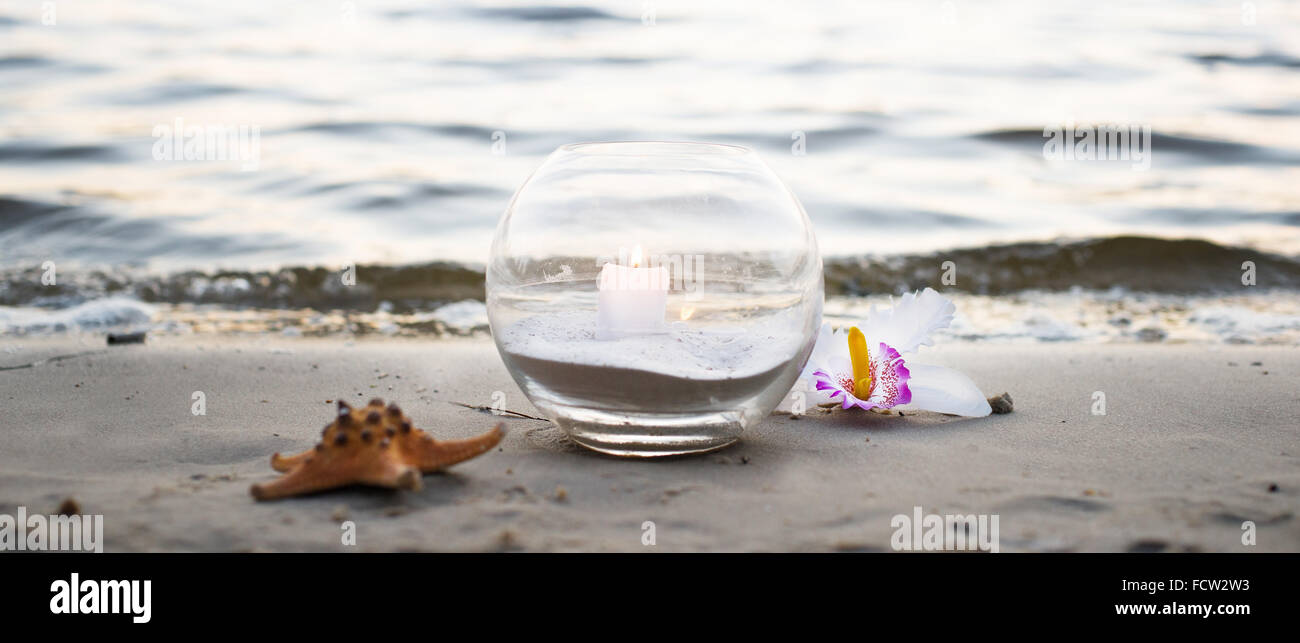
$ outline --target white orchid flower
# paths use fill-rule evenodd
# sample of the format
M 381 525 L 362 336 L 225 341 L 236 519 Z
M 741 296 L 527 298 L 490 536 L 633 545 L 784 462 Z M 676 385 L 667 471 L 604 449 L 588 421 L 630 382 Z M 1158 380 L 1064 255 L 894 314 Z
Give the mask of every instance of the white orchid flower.
M 916 363 L 911 357 L 921 345 L 932 346 L 931 333 L 949 326 L 955 311 L 954 304 L 929 287 L 920 292 L 904 294 L 891 308 L 881 309 L 873 305 L 866 320 L 859 325 L 833 332 L 829 323 L 824 323 L 802 377 L 804 381 L 815 383 L 814 399 L 819 403 L 840 402 L 845 410 L 855 406 L 864 410 L 900 407 L 967 416 L 987 416 L 992 411 L 984 395 L 966 375 L 945 367 Z

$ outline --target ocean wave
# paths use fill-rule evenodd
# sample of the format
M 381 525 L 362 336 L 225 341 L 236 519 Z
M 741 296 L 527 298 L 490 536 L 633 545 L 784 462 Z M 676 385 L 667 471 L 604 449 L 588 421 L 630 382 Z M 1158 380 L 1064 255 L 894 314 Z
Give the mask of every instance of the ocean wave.
M 826 258 L 824 266 L 827 297 L 858 297 L 894 294 L 933 286 L 946 292 L 988 295 L 1082 290 L 1183 294 L 1242 294 L 1243 262 L 1254 262 L 1256 289 L 1300 291 L 1300 260 L 1243 248 L 1228 247 L 1196 239 L 1175 240 L 1129 236 L 1056 243 L 1018 243 L 958 249 L 927 254 Z M 484 274 L 480 267 L 448 261 L 402 265 L 356 265 L 354 285 L 344 285 L 341 270 L 318 266 L 291 267 L 274 270 L 185 271 L 161 276 L 124 265 L 109 269 L 60 271 L 57 285 L 41 285 L 42 268 L 35 265 L 0 270 L 0 306 L 67 306 L 110 296 L 128 296 L 147 303 L 198 304 L 253 308 L 374 311 L 383 308 L 400 313 L 430 311 L 447 304 L 467 300 L 484 301 Z M 951 262 L 956 283 L 942 283 L 947 261 Z
M 0 57 L 0 70 L 19 68 L 45 67 L 55 64 L 55 61 L 46 57 L 34 55 L 12 55 Z
M 490 186 L 471 184 L 449 184 L 425 183 L 399 184 L 369 182 L 365 183 L 358 182 L 344 185 L 336 184 L 315 188 L 312 192 L 316 193 L 342 190 L 362 192 L 359 196 L 347 206 L 351 209 L 361 211 L 390 210 L 427 205 L 431 199 L 438 199 L 495 195 L 505 199 L 509 198 L 509 193 Z M 400 190 L 401 194 L 391 194 L 394 189 Z
M 868 222 L 874 227 L 885 229 L 913 230 L 919 227 L 931 226 L 963 229 L 990 228 L 998 228 L 1004 225 L 998 221 L 940 211 L 911 209 L 899 209 L 878 207 L 864 208 L 842 203 L 806 203 L 808 209 L 816 208 L 832 225 L 838 223 L 850 225 Z
M 462 124 L 440 124 L 394 121 L 326 121 L 306 124 L 292 128 L 290 132 L 317 132 L 344 136 L 373 138 L 386 136 L 401 137 L 411 133 L 485 141 L 490 141 L 494 129 L 481 126 Z M 512 138 L 524 134 L 511 131 Z
M 1257 291 L 1228 295 L 1191 295 L 1136 293 L 1114 289 L 1105 291 L 1076 290 L 1067 292 L 1030 291 L 1009 295 L 978 295 L 944 291 L 958 308 L 950 328 L 937 333 L 938 341 L 984 342 L 1085 343 L 1174 343 L 1300 345 L 1300 291 Z M 836 327 L 861 324 L 873 305 L 889 306 L 889 298 L 884 296 L 832 297 L 826 300 L 824 319 Z
M 487 311 L 484 302 L 472 299 L 453 303 L 440 307 L 431 314 L 433 319 L 462 332 L 468 332 L 478 329 L 486 329 L 488 325 Z
M 117 90 L 99 96 L 99 100 L 110 104 L 139 106 L 165 104 L 201 100 L 215 97 L 247 93 L 251 91 L 246 88 L 230 85 L 199 82 L 171 81 L 136 88 Z
M 120 151 L 110 145 L 94 144 L 71 145 L 30 141 L 8 141 L 0 144 L 0 163 L 21 163 L 25 164 L 49 162 L 101 162 L 122 160 L 124 156 Z
M 859 147 L 863 144 L 863 140 L 879 135 L 881 131 L 876 127 L 846 125 L 846 126 L 804 130 L 799 131 L 809 146 L 815 146 L 818 151 L 829 151 Z M 745 146 L 760 150 L 779 150 L 788 154 L 793 140 L 791 133 L 783 132 L 776 134 L 766 132 L 736 131 L 734 132 L 714 132 L 698 137 L 698 140 L 732 144 Z
M 503 19 L 530 22 L 575 22 L 595 20 L 623 20 L 625 19 L 597 8 L 584 6 L 553 6 L 541 5 L 539 6 L 492 7 L 475 8 L 471 11 L 476 15 L 490 20 Z
M 1224 108 L 1236 113 L 1254 116 L 1275 117 L 1292 117 L 1300 115 L 1300 102 L 1289 102 L 1284 104 L 1275 106 L 1245 105 L 1235 105 Z
M 862 295 L 903 292 L 928 287 L 984 294 L 1004 294 L 1035 289 L 1057 291 L 1079 288 L 1104 290 L 1118 287 L 1131 291 L 1187 294 L 1241 292 L 1244 261 L 1254 262 L 1258 288 L 1300 289 L 1300 260 L 1245 248 L 1227 247 L 1203 240 L 1123 236 L 1062 243 L 1019 243 L 960 249 L 921 255 L 827 259 L 825 267 L 827 295 Z M 944 262 L 952 261 L 957 282 L 943 285 Z
M 956 341 L 1117 342 L 1201 342 L 1235 344 L 1300 344 L 1300 261 L 1202 241 L 1120 237 L 1063 243 L 1018 243 L 921 255 L 826 259 L 826 319 L 836 326 L 860 322 L 873 304 L 884 304 L 890 295 L 931 286 L 955 300 L 959 313 L 943 337 Z M 160 333 L 279 333 L 287 337 L 354 335 L 413 336 L 473 335 L 488 332 L 482 267 L 439 262 L 419 265 L 364 265 L 345 271 L 314 266 L 265 271 L 192 271 L 160 276 L 123 266 L 102 270 L 60 272 L 58 285 L 42 286 L 40 268 L 0 270 L 0 335 L 106 331 L 120 326 Z M 1258 287 L 1245 287 L 1240 283 L 1242 261 L 1255 261 Z M 948 260 L 956 270 L 956 284 L 943 284 L 940 277 Z
M 289 241 L 276 233 L 252 231 L 230 232 L 202 232 L 186 229 L 186 218 L 165 216 L 138 218 L 84 207 L 0 196 L 0 255 L 14 268 L 14 262 L 26 260 L 38 263 L 71 256 L 86 264 L 132 264 L 147 258 L 183 257 L 189 260 L 217 261 L 233 256 L 261 251 L 301 250 L 304 246 L 302 241 Z
M 1300 164 L 1300 154 L 1290 150 L 1255 145 L 1227 140 L 1187 135 L 1152 132 L 1150 146 L 1152 153 L 1158 155 L 1171 153 L 1211 164 Z M 1041 150 L 1048 138 L 1043 135 L 1043 128 L 1007 128 L 974 133 L 968 136 L 972 139 Z
M 343 271 L 321 267 L 300 267 L 269 271 L 190 271 L 160 276 L 123 266 L 110 269 L 59 272 L 56 285 L 42 285 L 40 266 L 0 271 L 0 305 L 65 307 L 104 297 L 125 296 L 147 303 L 191 304 L 276 309 L 349 310 L 374 311 L 384 307 L 395 312 L 426 311 L 448 303 L 469 299 L 484 300 L 484 278 L 482 270 L 458 264 L 438 262 L 429 264 L 397 266 L 362 265 L 347 274 L 355 276 L 355 283 L 345 283 Z
M 1295 69 L 1300 67 L 1300 58 L 1278 53 L 1263 53 L 1251 56 L 1239 56 L 1217 53 L 1209 54 L 1196 54 L 1188 56 L 1191 60 L 1212 67 L 1218 64 L 1226 64 L 1244 66 L 1258 66 L 1275 67 Z
M 0 334 L 14 334 L 18 335 L 100 331 L 115 329 L 135 329 L 149 326 L 155 314 L 154 307 L 132 299 L 119 297 L 109 298 L 86 302 L 64 309 L 47 310 L 36 308 L 12 308 L 0 307 Z
M 1264 223 L 1287 226 L 1300 226 L 1300 211 L 1256 212 L 1244 212 L 1238 209 L 1228 208 L 1152 208 L 1123 220 L 1198 226 L 1215 226 L 1248 223 Z

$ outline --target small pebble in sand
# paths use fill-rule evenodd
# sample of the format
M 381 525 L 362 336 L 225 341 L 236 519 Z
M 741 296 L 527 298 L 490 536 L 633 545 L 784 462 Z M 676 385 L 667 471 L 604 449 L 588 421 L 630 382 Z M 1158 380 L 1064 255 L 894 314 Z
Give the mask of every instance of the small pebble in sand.
M 1276 483 L 1271 483 L 1268 488 L 1269 493 L 1270 492 L 1277 492 L 1279 489 L 1279 485 Z
M 71 516 L 81 514 L 81 508 L 78 502 L 73 497 L 69 497 L 64 499 L 57 509 L 57 514 L 63 516 Z
M 1251 366 L 1262 366 L 1262 362 L 1260 361 L 1253 361 L 1255 362 L 1251 362 Z
M 566 502 L 568 497 L 567 490 L 562 486 L 556 486 L 553 497 L 556 502 Z
M 999 395 L 988 398 L 988 402 L 994 414 L 1002 414 L 1011 413 L 1014 408 L 1012 399 L 1007 391 Z
M 331 514 L 331 519 L 336 522 L 340 523 L 346 521 L 349 515 L 349 508 L 345 505 L 338 505 L 333 510 Z
M 520 548 L 519 540 L 513 531 L 507 529 L 502 531 L 498 536 L 496 540 L 496 547 L 501 550 L 511 550 Z
M 106 344 L 111 345 L 136 344 L 141 344 L 145 342 L 147 331 L 119 334 L 108 334 Z
M 1167 336 L 1167 332 L 1161 329 L 1152 327 L 1140 329 L 1136 334 L 1136 339 L 1141 342 L 1152 343 L 1163 341 Z

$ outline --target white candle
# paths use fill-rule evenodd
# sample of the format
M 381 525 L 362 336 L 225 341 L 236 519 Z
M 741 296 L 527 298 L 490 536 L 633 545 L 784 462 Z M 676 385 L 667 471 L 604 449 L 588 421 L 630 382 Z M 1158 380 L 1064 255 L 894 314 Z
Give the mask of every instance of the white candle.
M 664 329 L 669 277 L 667 268 L 663 266 L 648 268 L 640 267 L 641 250 L 638 246 L 634 251 L 630 267 L 607 262 L 602 268 L 598 282 L 599 292 L 596 338 L 604 340 L 635 334 L 662 333 Z

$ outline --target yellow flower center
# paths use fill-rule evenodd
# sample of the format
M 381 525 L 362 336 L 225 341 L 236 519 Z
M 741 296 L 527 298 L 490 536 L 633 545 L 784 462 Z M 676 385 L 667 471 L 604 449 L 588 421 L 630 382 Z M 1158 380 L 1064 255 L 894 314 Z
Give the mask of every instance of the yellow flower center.
M 848 344 L 853 374 L 855 396 L 864 399 L 870 395 L 872 383 L 870 368 L 870 356 L 864 334 L 856 326 L 850 328 L 848 334 Z

